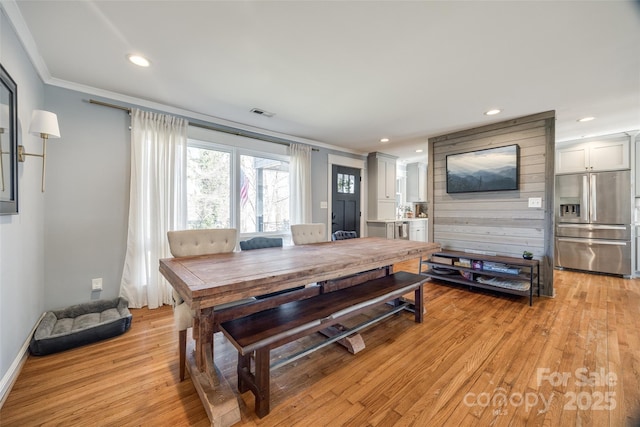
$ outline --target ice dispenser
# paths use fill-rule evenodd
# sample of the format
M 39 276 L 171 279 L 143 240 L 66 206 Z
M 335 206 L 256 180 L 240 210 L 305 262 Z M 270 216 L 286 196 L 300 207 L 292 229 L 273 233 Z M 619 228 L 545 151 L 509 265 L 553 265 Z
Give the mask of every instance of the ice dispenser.
M 572 204 L 560 204 L 560 217 L 565 219 L 574 218 L 580 218 L 580 213 L 581 205 L 576 203 Z

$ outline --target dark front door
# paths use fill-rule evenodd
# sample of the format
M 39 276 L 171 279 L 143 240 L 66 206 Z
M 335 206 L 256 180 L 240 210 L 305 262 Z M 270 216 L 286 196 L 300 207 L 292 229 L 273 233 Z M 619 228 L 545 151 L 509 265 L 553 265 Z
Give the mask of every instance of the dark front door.
M 359 238 L 361 236 L 360 229 L 360 194 L 361 188 L 360 169 L 346 167 L 344 166 L 333 165 L 332 170 L 332 233 L 339 230 L 350 231 L 356 231 Z

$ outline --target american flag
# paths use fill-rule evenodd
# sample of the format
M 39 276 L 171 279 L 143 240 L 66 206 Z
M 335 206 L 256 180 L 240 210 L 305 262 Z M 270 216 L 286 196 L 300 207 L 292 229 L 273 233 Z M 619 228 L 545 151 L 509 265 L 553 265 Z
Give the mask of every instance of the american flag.
M 241 180 L 240 193 L 241 205 L 244 206 L 248 199 L 248 181 L 243 171 L 241 171 Z

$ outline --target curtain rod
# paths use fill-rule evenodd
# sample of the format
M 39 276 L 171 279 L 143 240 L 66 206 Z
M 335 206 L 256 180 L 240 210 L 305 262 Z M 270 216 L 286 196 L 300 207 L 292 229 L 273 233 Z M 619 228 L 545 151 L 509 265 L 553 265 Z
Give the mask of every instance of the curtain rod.
M 213 126 L 202 124 L 189 122 L 189 126 L 192 126 L 208 130 L 216 131 L 234 135 L 246 137 L 261 140 L 267 142 L 283 145 L 290 146 L 291 143 L 288 142 L 275 140 L 263 135 L 250 133 L 244 133 L 239 130 L 230 130 Z M 88 103 L 116 109 L 117 109 L 131 113 L 131 108 L 96 100 L 89 98 Z M 318 149 L 312 147 L 312 151 L 319 151 Z

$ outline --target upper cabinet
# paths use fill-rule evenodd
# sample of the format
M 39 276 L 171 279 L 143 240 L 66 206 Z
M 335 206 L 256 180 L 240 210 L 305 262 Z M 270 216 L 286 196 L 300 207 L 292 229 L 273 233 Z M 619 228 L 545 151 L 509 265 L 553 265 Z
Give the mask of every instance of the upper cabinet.
M 629 169 L 630 165 L 630 145 L 628 137 L 623 137 L 612 140 L 585 142 L 570 145 L 557 149 L 556 154 L 556 174 L 569 173 Z
M 377 170 L 376 174 L 377 178 L 377 199 L 390 199 L 395 200 L 396 169 L 396 163 L 395 159 L 388 159 L 383 157 L 381 158 L 376 158 L 375 162 L 377 166 Z
M 427 163 L 411 163 L 407 165 L 407 201 L 412 202 L 427 202 Z
M 397 157 L 377 152 L 369 153 L 367 166 L 368 170 L 368 213 L 369 219 L 395 219 L 396 209 L 395 205 L 396 179 L 396 163 Z

